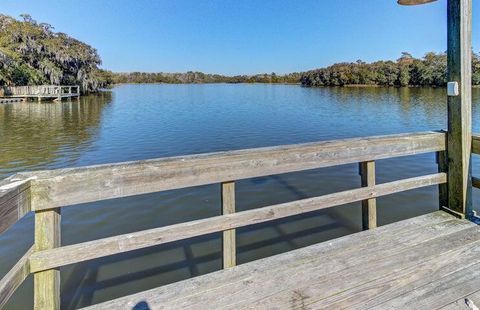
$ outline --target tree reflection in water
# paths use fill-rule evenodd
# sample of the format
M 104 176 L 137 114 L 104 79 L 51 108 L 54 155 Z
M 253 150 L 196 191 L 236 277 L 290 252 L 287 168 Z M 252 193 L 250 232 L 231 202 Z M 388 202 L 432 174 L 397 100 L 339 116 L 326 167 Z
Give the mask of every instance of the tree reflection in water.
M 0 105 L 0 179 L 19 171 L 75 166 L 76 162 L 84 151 L 91 147 L 96 135 L 98 135 L 104 108 L 111 103 L 112 97 L 111 92 L 102 92 L 95 95 L 83 96 L 78 100 L 74 99 L 59 103 L 51 102 L 45 103 L 28 102 Z

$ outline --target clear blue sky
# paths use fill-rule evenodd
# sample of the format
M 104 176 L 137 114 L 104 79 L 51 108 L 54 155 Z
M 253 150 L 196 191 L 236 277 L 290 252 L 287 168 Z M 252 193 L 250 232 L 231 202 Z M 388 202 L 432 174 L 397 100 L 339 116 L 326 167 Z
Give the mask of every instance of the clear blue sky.
M 45 0 L 2 0 L 2 13 L 16 17 L 22 13 L 30 13 L 36 20 L 52 24 L 57 31 L 64 32 L 95 47 L 103 59 L 102 67 L 113 71 L 182 72 L 190 70 L 226 74 L 247 74 L 265 72 L 283 73 L 311 69 L 342 61 L 396 59 L 402 51 L 409 51 L 415 56 L 422 56 L 428 51 L 446 51 L 446 0 L 441 0 L 432 4 L 414 7 L 399 7 L 394 0 L 276 0 L 80 0 L 75 1 Z M 474 4 L 474 51 L 480 51 L 479 41 L 480 9 Z

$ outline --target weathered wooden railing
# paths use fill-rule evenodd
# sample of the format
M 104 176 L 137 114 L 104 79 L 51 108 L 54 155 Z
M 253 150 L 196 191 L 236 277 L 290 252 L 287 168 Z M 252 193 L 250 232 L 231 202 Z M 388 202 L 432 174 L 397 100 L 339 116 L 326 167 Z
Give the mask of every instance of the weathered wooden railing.
M 375 160 L 433 152 L 437 152 L 442 159 L 446 146 L 446 134 L 442 132 L 424 132 L 407 134 L 350 139 L 284 146 L 176 157 L 88 167 L 35 172 L 18 174 L 0 182 L 0 234 L 30 211 L 35 212 L 35 244 L 0 282 L 0 307 L 4 305 L 12 294 L 29 274 L 34 274 L 34 304 L 36 309 L 58 309 L 60 302 L 60 279 L 59 268 L 66 265 L 216 232 L 223 232 L 223 264 L 225 269 L 235 265 L 235 229 L 241 227 L 363 200 L 363 228 L 372 228 L 376 226 L 376 198 L 382 196 L 427 186 L 444 184 L 448 176 L 441 170 L 437 173 L 380 184 L 375 184 Z M 76 204 L 216 183 L 221 183 L 222 215 L 203 219 L 65 246 L 61 246 L 60 237 L 61 208 Z M 306 170 L 360 162 L 361 187 L 331 194 L 239 212 L 235 212 L 235 180 Z
M 3 90 L 4 96 L 19 97 L 26 97 L 49 98 L 75 97 L 80 95 L 80 86 L 76 85 L 38 85 L 36 86 L 3 86 Z

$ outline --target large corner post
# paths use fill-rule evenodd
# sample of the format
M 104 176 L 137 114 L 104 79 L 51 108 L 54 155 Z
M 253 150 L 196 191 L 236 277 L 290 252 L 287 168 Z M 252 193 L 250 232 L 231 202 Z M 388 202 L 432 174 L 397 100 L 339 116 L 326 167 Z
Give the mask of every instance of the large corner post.
M 471 103 L 471 60 L 472 52 L 471 48 L 472 12 L 472 0 L 448 0 L 448 60 L 447 79 L 449 83 L 448 92 L 448 122 L 447 145 L 448 167 L 448 209 L 465 217 L 469 217 L 471 213 L 471 135 L 472 128 Z

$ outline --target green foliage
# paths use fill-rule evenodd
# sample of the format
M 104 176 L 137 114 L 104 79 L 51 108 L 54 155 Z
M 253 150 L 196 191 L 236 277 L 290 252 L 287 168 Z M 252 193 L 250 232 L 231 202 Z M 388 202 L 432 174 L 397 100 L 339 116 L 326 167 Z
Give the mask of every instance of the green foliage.
M 200 72 L 194 72 L 190 71 L 185 73 L 147 73 L 143 72 L 121 73 L 115 73 L 108 71 L 102 71 L 103 80 L 108 81 L 106 84 L 113 83 L 113 84 L 132 83 L 162 83 L 175 84 L 198 83 L 299 83 L 300 81 L 301 73 L 293 73 L 285 75 L 278 75 L 274 73 L 267 74 L 249 75 L 226 76 L 215 74 L 208 74 Z
M 83 92 L 96 91 L 98 88 L 123 83 L 300 83 L 305 86 L 379 85 L 384 86 L 444 86 L 446 82 L 447 58 L 445 53 L 428 53 L 421 59 L 414 58 L 411 54 L 404 52 L 397 61 L 380 61 L 369 63 L 358 60 L 353 63 L 339 63 L 328 67 L 301 73 L 278 75 L 274 72 L 267 74 L 228 76 L 198 72 L 174 73 L 147 73 L 143 72 L 117 73 L 99 69 L 101 59 L 94 48 L 63 33 L 54 32 L 53 27 L 46 23 L 39 23 L 27 14 L 21 14 L 22 21 L 0 14 L 0 85 L 33 85 L 48 84 L 81 85 Z M 473 73 L 472 78 L 473 85 L 480 85 L 480 56 L 474 52 L 472 62 Z
M 103 83 L 97 78 L 98 66 L 102 62 L 94 48 L 63 33 L 55 33 L 51 25 L 37 22 L 29 14 L 22 14 L 22 21 L 0 14 L 0 85 L 7 85 L 72 84 L 81 85 L 83 92 L 95 91 Z
M 301 80 L 302 85 L 307 86 L 332 86 L 355 85 L 405 86 L 445 86 L 447 82 L 446 78 L 447 66 L 447 57 L 445 53 L 437 54 L 432 52 L 428 53 L 421 59 L 414 58 L 411 54 L 404 52 L 400 58 L 395 62 L 391 61 L 380 61 L 368 64 L 359 60 L 354 63 L 347 63 L 335 64 L 331 66 L 306 72 L 302 75 Z M 472 59 L 472 69 L 473 67 L 472 81 L 473 85 L 480 85 L 480 59 L 479 55 L 474 53 Z

